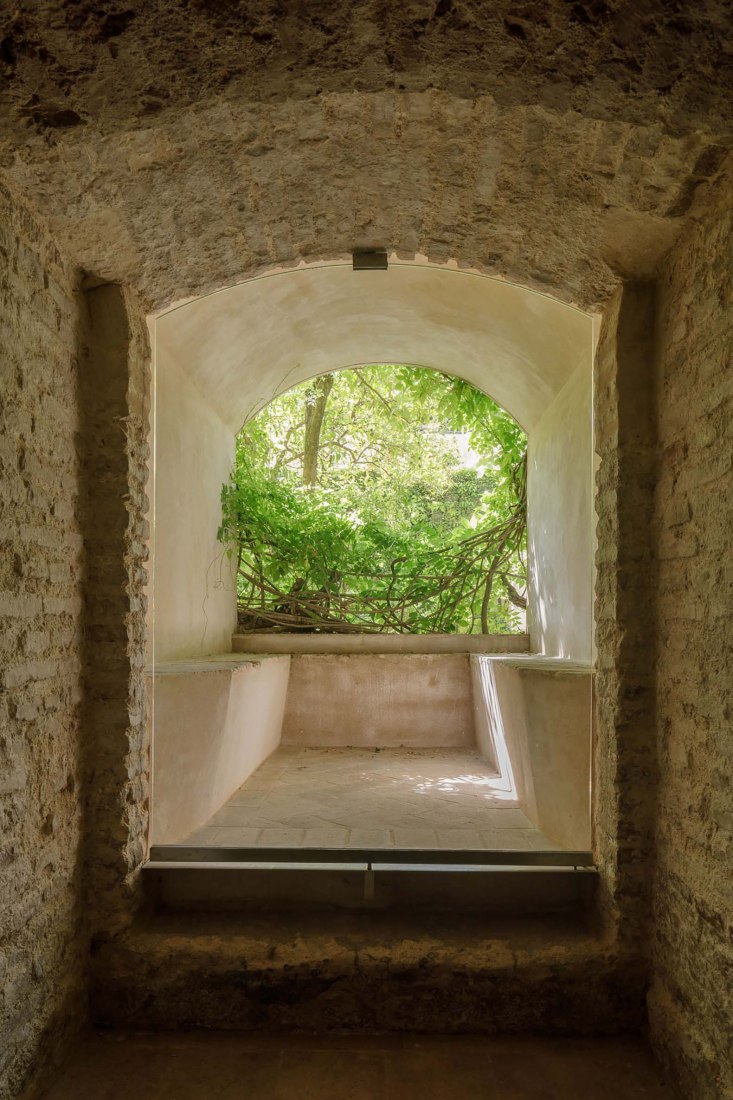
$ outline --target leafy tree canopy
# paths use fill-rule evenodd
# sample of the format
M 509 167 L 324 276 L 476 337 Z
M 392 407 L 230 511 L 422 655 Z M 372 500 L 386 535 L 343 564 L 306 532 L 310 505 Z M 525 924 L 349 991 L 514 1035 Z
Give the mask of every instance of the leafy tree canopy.
M 526 437 L 517 423 L 487 396 L 460 379 L 424 369 L 397 365 L 354 368 L 321 376 L 280 395 L 249 421 L 238 435 L 232 480 L 222 490 L 223 519 L 218 537 L 237 555 L 240 624 L 243 629 L 358 630 L 401 632 L 511 632 L 522 629 L 525 598 Z

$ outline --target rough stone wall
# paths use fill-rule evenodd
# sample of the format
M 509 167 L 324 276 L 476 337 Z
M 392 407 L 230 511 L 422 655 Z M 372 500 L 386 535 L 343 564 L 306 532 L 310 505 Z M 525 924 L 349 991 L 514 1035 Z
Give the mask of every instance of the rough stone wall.
M 655 455 L 653 404 L 654 374 L 654 288 L 649 284 L 628 284 L 616 293 L 605 315 L 597 354 L 594 392 L 596 450 L 600 460 L 597 475 L 596 633 L 598 656 L 596 687 L 596 741 L 594 757 L 594 824 L 596 856 L 602 873 L 606 914 L 622 939 L 639 946 L 646 932 L 653 847 L 655 776 L 654 703 L 654 550 L 652 532 L 654 497 Z
M 38 221 L 5 185 L 0 188 L 0 656 L 0 1099 L 16 1096 L 23 1083 L 38 1078 L 87 1019 L 89 934 L 123 925 L 139 900 L 135 871 L 143 858 L 147 820 L 147 754 L 143 695 L 146 476 L 149 392 L 147 331 L 137 302 L 115 286 L 81 292 L 75 274 Z
M 561 115 L 533 106 L 499 107 L 490 95 L 466 101 L 438 89 L 409 94 L 392 89 L 367 95 L 333 94 L 295 103 L 210 102 L 148 122 L 141 129 L 99 137 L 81 126 L 41 152 L 42 165 L 22 149 L 12 167 L 13 177 L 44 210 L 53 195 L 49 225 L 83 266 L 135 287 L 152 307 L 213 290 L 261 271 L 310 259 L 344 257 L 352 247 L 380 244 L 411 260 L 417 252 L 438 263 L 451 259 L 587 306 L 603 302 L 618 280 L 604 259 L 606 251 L 615 266 L 645 266 L 672 242 L 682 223 L 675 211 L 686 172 L 704 154 L 709 139 L 701 135 L 669 135 L 657 125 L 637 128 L 573 114 Z M 85 182 L 90 172 L 96 181 L 91 193 Z
M 733 172 L 722 180 L 710 214 L 690 229 L 671 254 L 660 277 L 658 292 L 658 429 L 660 446 L 656 505 L 658 554 L 658 746 L 660 771 L 653 937 L 653 984 L 650 997 L 651 1032 L 655 1042 L 692 1100 L 718 1100 L 733 1097 L 733 713 L 732 549 L 733 527 Z
M 145 856 L 148 819 L 149 750 L 144 694 L 146 573 L 148 531 L 146 494 L 150 403 L 149 350 L 145 319 L 134 297 L 115 285 L 103 285 L 86 292 L 87 321 L 80 373 L 81 438 L 83 481 L 82 507 L 87 555 L 85 578 L 85 689 L 84 730 L 87 768 L 86 809 L 88 817 L 87 878 L 91 931 L 94 938 L 113 934 L 131 918 L 140 899 L 139 867 Z
M 143 0 L 38 0 L 32 5 L 5 5 L 1 26 L 5 37 L 0 62 L 3 76 L 1 134 L 45 135 L 83 128 L 100 115 L 108 133 L 129 126 L 136 118 L 151 121 L 176 104 L 186 109 L 203 97 L 297 100 L 347 89 L 366 94 L 393 85 L 410 92 L 447 87 L 466 100 L 494 89 L 501 105 L 534 103 L 559 112 L 577 111 L 600 118 L 642 120 L 661 114 L 665 126 L 681 132 L 702 112 L 711 124 L 732 112 L 725 92 L 730 71 L 725 34 L 730 10 L 722 0 L 701 0 L 694 8 L 651 0 L 493 0 L 407 0 L 402 4 L 386 4 L 381 0 L 322 0 L 314 6 L 294 0 L 172 0 L 153 6 Z
M 444 261 L 448 256 L 586 305 L 605 300 L 621 276 L 652 275 L 658 259 L 696 210 L 694 186 L 714 175 L 731 138 L 730 9 L 718 0 L 685 6 L 638 0 L 487 4 L 477 0 L 301 4 L 83 3 L 44 0 L 0 13 L 0 165 L 47 220 L 69 257 L 106 279 L 131 282 L 155 307 L 275 264 L 342 254 L 356 244 L 378 244 Z M 1 612 L 4 618 L 0 750 L 3 839 L 1 920 L 3 984 L 0 1078 L 6 1091 L 23 1077 L 47 1029 L 74 1015 L 82 985 L 79 785 L 89 783 L 87 863 L 95 929 L 123 924 L 139 899 L 136 874 L 145 826 L 145 746 L 137 675 L 142 659 L 141 557 L 144 534 L 144 334 L 134 302 L 108 286 L 89 291 L 82 424 L 76 425 L 74 362 L 80 340 L 72 274 L 22 208 L 2 192 L 0 275 L 3 281 L 3 500 Z M 723 212 L 689 231 L 672 259 L 660 291 L 659 602 L 653 608 L 649 389 L 651 290 L 629 285 L 608 311 L 598 363 L 599 513 L 599 730 L 596 772 L 596 847 L 607 885 L 606 909 L 626 937 L 641 943 L 648 898 L 656 758 L 653 744 L 655 612 L 659 615 L 660 818 L 652 1020 L 656 1040 L 701 1097 L 730 1088 L 724 984 L 730 977 L 730 898 L 724 893 L 730 861 L 729 780 L 724 764 L 730 736 L 725 697 L 727 514 L 723 353 L 726 262 Z M 80 603 L 82 525 L 91 551 L 85 605 Z M 78 738 L 82 655 L 88 670 L 83 745 Z M 70 440 L 79 428 L 83 470 Z
M 446 916 L 415 899 L 410 911 L 312 912 L 258 912 L 256 901 L 248 913 L 162 913 L 156 921 L 129 930 L 94 955 L 92 1005 L 97 1023 L 102 1027 L 190 1029 L 199 1027 L 267 1031 L 468 1033 L 601 1034 L 635 1033 L 643 1026 L 644 1004 L 635 981 L 636 959 L 616 944 L 604 943 L 568 922 L 566 915 L 492 917 L 454 911 Z M 554 1096 L 539 1087 L 536 1098 Z M 566 1100 L 581 1100 L 582 1089 Z
M 683 5 L 650 0 L 412 0 L 399 4 L 373 0 L 235 2 L 111 0 L 103 5 L 65 0 L 38 0 L 0 14 L 0 162 L 26 192 L 79 264 L 110 281 L 133 284 L 152 307 L 215 288 L 274 265 L 345 254 L 354 246 L 376 244 L 441 261 L 449 257 L 585 305 L 603 302 L 619 278 L 649 274 L 692 207 L 695 185 L 715 173 L 733 133 L 730 7 L 722 0 Z
M 0 184 L 0 1098 L 14 1097 L 22 1081 L 50 1057 L 83 1019 L 86 957 L 81 898 L 82 848 L 80 707 L 82 682 L 82 535 L 77 512 L 79 469 L 75 440 L 77 428 L 76 373 L 80 308 L 73 275 L 51 241 L 22 204 Z

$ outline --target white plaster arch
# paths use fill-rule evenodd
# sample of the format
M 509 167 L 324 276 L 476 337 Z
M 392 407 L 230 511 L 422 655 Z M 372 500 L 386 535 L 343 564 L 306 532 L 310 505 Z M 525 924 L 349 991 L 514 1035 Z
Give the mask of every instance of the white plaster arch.
M 345 263 L 309 265 L 262 275 L 174 308 L 157 318 L 157 357 L 174 361 L 183 369 L 231 429 L 236 431 L 251 412 L 295 384 L 320 373 L 368 363 L 402 363 L 431 368 L 462 377 L 490 395 L 530 432 L 590 350 L 594 323 L 590 315 L 553 298 L 509 282 L 453 267 L 391 260 L 387 271 L 354 271 Z
M 279 393 L 321 373 L 369 363 L 410 364 L 462 377 L 495 399 L 526 429 L 529 443 L 530 630 L 535 651 L 589 660 L 591 652 L 592 462 L 591 387 L 594 317 L 547 295 L 457 266 L 392 259 L 387 271 L 355 271 L 345 262 L 323 262 L 267 273 L 174 307 L 154 319 L 156 398 L 152 624 L 157 660 L 227 651 L 236 618 L 234 588 L 215 535 L 220 519 L 220 491 L 232 467 L 235 435 L 245 420 Z

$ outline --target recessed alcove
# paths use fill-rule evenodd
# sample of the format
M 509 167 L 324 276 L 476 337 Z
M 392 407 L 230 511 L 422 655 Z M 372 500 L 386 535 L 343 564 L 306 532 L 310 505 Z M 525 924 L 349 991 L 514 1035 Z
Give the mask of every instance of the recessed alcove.
M 154 319 L 155 397 L 150 612 L 150 719 L 153 735 L 152 843 L 155 851 L 175 847 L 300 850 L 469 850 L 531 852 L 589 851 L 593 623 L 592 362 L 595 326 L 591 316 L 542 294 L 454 267 L 392 259 L 387 271 L 354 271 L 344 263 L 319 263 L 267 274 L 176 307 Z M 520 423 L 528 435 L 528 633 L 514 636 L 438 635 L 237 635 L 233 568 L 217 540 L 220 490 L 232 466 L 235 436 L 242 423 L 280 392 L 319 374 L 362 364 L 393 362 L 439 370 L 465 379 L 494 398 Z M 403 816 L 393 809 L 403 789 Z

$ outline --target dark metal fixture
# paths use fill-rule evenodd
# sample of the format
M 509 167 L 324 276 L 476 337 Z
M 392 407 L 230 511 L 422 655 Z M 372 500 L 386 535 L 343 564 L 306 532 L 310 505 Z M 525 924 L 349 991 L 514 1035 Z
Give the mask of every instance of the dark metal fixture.
M 352 254 L 353 270 L 388 270 L 388 257 L 385 249 L 374 249 L 362 249 L 354 250 Z

